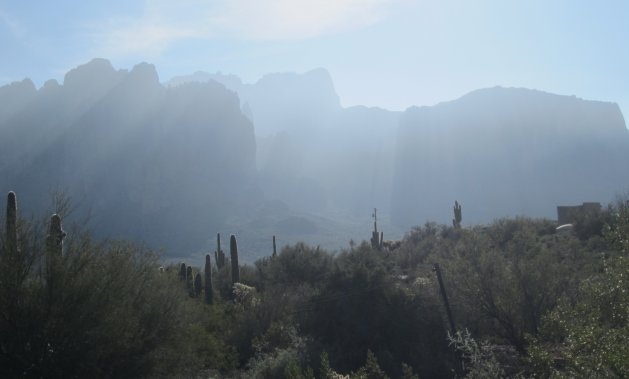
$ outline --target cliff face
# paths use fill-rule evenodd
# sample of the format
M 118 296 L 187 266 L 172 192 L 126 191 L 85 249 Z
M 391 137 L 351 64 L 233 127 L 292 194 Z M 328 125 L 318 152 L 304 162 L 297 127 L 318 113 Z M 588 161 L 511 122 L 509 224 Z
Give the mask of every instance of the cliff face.
M 90 227 L 101 234 L 149 241 L 152 246 L 191 252 L 201 246 L 214 227 L 222 223 L 231 207 L 256 200 L 251 184 L 255 176 L 255 137 L 252 123 L 241 113 L 238 96 L 217 83 L 189 84 L 174 88 L 165 88 L 160 84 L 154 66 L 140 63 L 130 71 L 116 70 L 105 60 L 99 59 L 68 72 L 62 85 L 50 81 L 38 91 L 23 83 L 0 88 L 0 96 L 20 99 L 21 108 L 9 104 L 0 106 L 0 114 L 10 114 L 0 120 L 0 158 L 1 191 L 16 190 L 25 209 L 47 209 L 50 191 L 61 190 L 92 215 Z
M 373 207 L 377 207 L 382 214 L 388 214 L 391 195 L 391 184 L 395 139 L 400 113 L 377 108 L 357 107 L 342 108 L 330 74 L 325 69 L 315 69 L 302 74 L 290 73 L 267 74 L 254 84 L 245 84 L 236 76 L 198 72 L 190 76 L 178 77 L 171 80 L 168 85 L 175 87 L 183 83 L 217 81 L 239 94 L 244 114 L 254 121 L 257 140 L 257 165 L 260 176 L 259 184 L 268 199 L 280 201 L 295 210 L 333 216 L 348 215 L 355 217 L 368 217 Z
M 315 69 L 302 74 L 292 73 L 281 73 L 267 74 L 255 83 L 251 84 L 244 84 L 237 76 L 199 72 L 189 76 L 176 77 L 169 81 L 168 85 L 174 87 L 189 82 L 202 82 L 215 81 L 222 84 L 228 89 L 237 93 L 241 100 L 242 105 L 248 109 L 255 124 L 257 135 L 264 137 L 289 129 L 294 132 L 309 133 L 314 128 L 325 122 L 341 109 L 339 98 L 335 91 L 332 79 L 326 69 Z
M 520 215 L 554 218 L 557 205 L 612 201 L 617 193 L 629 189 L 629 135 L 618 105 L 522 89 L 493 88 L 475 91 L 456 100 L 431 107 L 413 107 L 402 113 L 363 107 L 342 108 L 330 77 L 324 69 L 301 74 L 272 74 L 253 84 L 243 84 L 238 77 L 198 73 L 162 86 L 153 65 L 142 63 L 129 70 L 115 70 L 107 60 L 98 59 L 68 72 L 62 84 L 51 80 L 38 90 L 29 79 L 0 88 L 0 191 L 17 190 L 24 211 L 48 209 L 50 191 L 65 191 L 80 207 L 77 219 L 91 213 L 89 227 L 100 235 L 143 240 L 173 256 L 195 253 L 211 244 L 215 231 L 246 229 L 248 235 L 258 232 L 262 245 L 279 230 L 285 242 L 305 241 L 316 244 L 327 237 L 343 246 L 349 238 L 364 238 L 363 224 L 375 207 L 389 238 L 425 221 L 451 222 L 453 201 L 463 203 L 463 224 L 489 222 L 498 217 Z M 250 246 L 251 259 L 260 246 Z
M 415 225 L 430 220 L 449 223 L 452 216 L 452 205 L 455 199 L 464 204 L 464 222 L 488 222 L 495 218 L 518 214 L 554 218 L 555 207 L 560 204 L 580 204 L 584 201 L 610 202 L 618 192 L 629 188 L 629 177 L 623 173 L 629 162 L 629 136 L 622 114 L 616 104 L 582 100 L 574 97 L 560 96 L 531 90 L 507 88 L 492 88 L 473 92 L 457 100 L 432 107 L 410 108 L 403 115 L 400 122 L 393 188 L 394 221 L 401 225 Z

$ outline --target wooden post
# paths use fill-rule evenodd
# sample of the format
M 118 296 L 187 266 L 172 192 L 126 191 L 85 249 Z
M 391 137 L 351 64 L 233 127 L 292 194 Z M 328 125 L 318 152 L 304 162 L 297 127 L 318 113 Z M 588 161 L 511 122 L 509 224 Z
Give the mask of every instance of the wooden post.
M 440 290 L 446 311 L 450 326 L 451 332 L 454 335 L 456 332 L 456 330 L 453 318 L 448 299 L 447 295 L 443 281 L 439 264 L 435 263 L 433 266 L 433 270 L 436 274 L 440 288 Z
M 447 295 L 443 281 L 441 272 L 439 264 L 435 263 L 433 266 L 433 270 L 436 274 L 440 288 L 440 290 L 446 311 L 450 326 L 452 336 L 456 335 L 456 330 L 454 321 L 448 299 Z M 454 354 L 456 363 L 455 370 L 457 371 L 458 377 L 463 375 L 463 366 L 462 357 L 459 351 L 455 350 Z

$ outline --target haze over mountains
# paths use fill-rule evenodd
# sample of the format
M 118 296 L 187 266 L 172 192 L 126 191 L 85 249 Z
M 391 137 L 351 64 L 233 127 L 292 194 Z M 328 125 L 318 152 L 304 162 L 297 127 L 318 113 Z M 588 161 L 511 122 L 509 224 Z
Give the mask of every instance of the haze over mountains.
M 38 92 L 28 80 L 13 88 L 6 88 L 0 101 L 12 98 L 14 92 L 24 93 L 21 105 L 2 110 L 0 147 L 2 180 L 2 191 L 13 189 L 18 192 L 22 209 L 41 209 L 48 204 L 50 190 L 62 190 L 81 206 L 82 211 L 91 211 L 91 228 L 102 234 L 144 240 L 152 245 L 184 250 L 198 249 L 206 240 L 210 230 L 217 229 L 228 212 L 256 201 L 253 180 L 255 176 L 255 139 L 253 125 L 241 112 L 238 97 L 217 83 L 193 84 L 167 89 L 160 84 L 154 67 L 146 64 L 137 65 L 130 72 L 114 70 L 106 60 L 96 60 L 68 72 L 62 86 L 50 81 Z
M 393 198 L 393 217 L 401 225 L 413 225 L 418 214 L 424 218 L 447 223 L 451 217 L 442 211 L 456 199 L 465 204 L 464 217 L 471 223 L 486 222 L 496 217 L 511 215 L 556 218 L 556 205 L 580 204 L 585 201 L 609 202 L 629 188 L 629 178 L 626 173 L 629 156 L 629 136 L 622 113 L 616 104 L 585 100 L 524 89 L 509 89 L 496 87 L 472 92 L 456 100 L 431 107 L 414 107 L 407 110 L 401 118 L 397 148 Z
M 497 87 L 475 91 L 456 100 L 429 107 L 414 107 L 402 112 L 362 107 L 342 108 L 329 73 L 321 68 L 302 74 L 271 74 L 250 85 L 231 75 L 197 73 L 161 84 L 154 66 L 140 63 L 130 71 L 114 69 L 108 61 L 98 58 L 67 73 L 63 85 L 51 80 L 38 90 L 29 80 L 0 87 L 0 191 L 17 190 L 22 209 L 41 210 L 47 205 L 50 190 L 63 190 L 92 215 L 91 227 L 102 234 L 142 240 L 174 257 L 212 250 L 216 232 L 240 234 L 246 261 L 267 254 L 272 233 L 286 243 L 300 240 L 339 249 L 351 239 L 368 238 L 371 209 L 377 207 L 385 228 L 385 238 L 400 236 L 408 227 L 430 221 L 450 223 L 454 199 L 463 203 L 463 223 L 488 222 L 498 217 L 524 215 L 554 218 L 556 205 L 594 201 L 607 202 L 629 188 L 625 172 L 629 159 L 629 135 L 618 105 L 529 90 Z

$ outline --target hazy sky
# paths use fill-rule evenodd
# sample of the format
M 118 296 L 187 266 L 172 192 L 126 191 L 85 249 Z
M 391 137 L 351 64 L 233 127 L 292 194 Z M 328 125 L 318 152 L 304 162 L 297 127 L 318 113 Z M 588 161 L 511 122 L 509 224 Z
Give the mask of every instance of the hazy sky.
M 456 98 L 474 89 L 498 85 L 534 88 L 550 92 L 619 103 L 625 114 L 629 113 L 629 1 L 623 0 L 459 0 L 222 0 L 68 1 L 0 0 L 0 85 L 30 77 L 39 86 L 50 77 L 61 81 L 66 71 L 95 57 L 107 58 L 118 68 L 129 69 L 143 61 L 155 64 L 162 81 L 199 70 L 237 74 L 246 82 L 254 82 L 267 72 L 302 71 L 324 66 L 331 74 L 343 105 L 363 104 L 401 110 L 411 105 L 427 105 Z

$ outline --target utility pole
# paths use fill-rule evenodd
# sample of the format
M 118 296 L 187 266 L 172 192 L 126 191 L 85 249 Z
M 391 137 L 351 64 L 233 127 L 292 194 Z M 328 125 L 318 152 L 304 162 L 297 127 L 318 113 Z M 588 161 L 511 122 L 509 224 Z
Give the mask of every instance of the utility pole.
M 451 332 L 454 335 L 456 332 L 456 330 L 453 318 L 448 299 L 447 295 L 443 281 L 441 272 L 439 264 L 435 263 L 433 266 L 433 271 L 435 271 L 440 288 L 440 290 L 446 311 L 450 326 Z
M 440 290 L 446 311 L 449 323 L 452 336 L 456 335 L 456 329 L 454 321 L 448 299 L 447 295 L 443 281 L 441 272 L 439 264 L 435 263 L 433 266 L 433 271 L 435 271 L 440 288 Z M 456 364 L 455 369 L 457 372 L 458 376 L 462 376 L 464 371 L 462 357 L 459 351 L 455 350 L 454 354 Z

